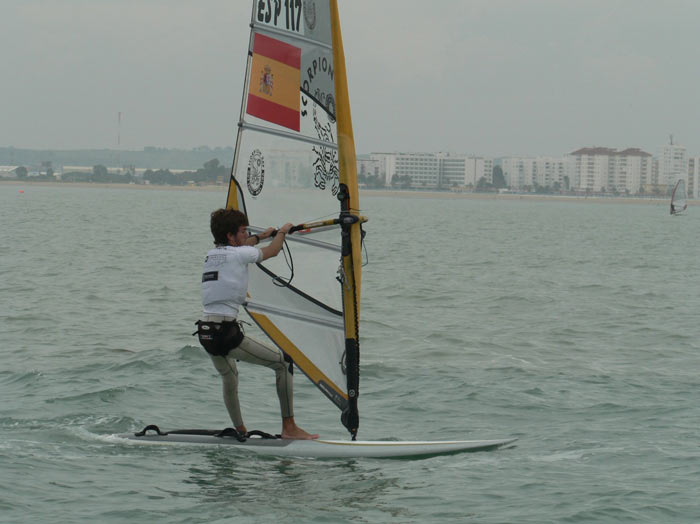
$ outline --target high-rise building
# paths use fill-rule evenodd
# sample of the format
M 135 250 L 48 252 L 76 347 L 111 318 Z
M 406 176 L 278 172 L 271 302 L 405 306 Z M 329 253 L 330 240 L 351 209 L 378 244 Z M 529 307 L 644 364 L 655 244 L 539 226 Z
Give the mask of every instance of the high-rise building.
M 638 148 L 628 148 L 622 151 L 603 147 L 590 147 L 577 150 L 568 155 L 567 168 L 571 182 L 572 188 L 582 191 L 591 191 L 595 192 L 606 191 L 633 194 L 639 193 L 643 186 L 652 183 L 653 161 L 651 154 L 645 152 Z
M 700 157 L 690 157 L 688 160 L 688 171 L 687 190 L 688 198 L 697 199 L 700 197 Z
M 502 160 L 502 166 L 503 172 L 507 185 L 512 189 L 520 190 L 525 189 L 533 189 L 537 186 L 549 187 L 553 187 L 557 185 L 561 188 L 565 188 L 565 179 L 567 171 L 566 166 L 566 162 L 564 158 L 543 157 L 507 157 Z
M 474 156 L 469 156 L 464 159 L 464 182 L 459 185 L 476 187 L 481 179 L 484 178 L 486 182 L 493 183 L 493 159 Z
M 405 185 L 417 189 L 448 189 L 456 187 L 476 186 L 482 178 L 488 183 L 492 182 L 493 159 L 445 153 L 374 153 L 369 157 L 374 158 L 380 155 L 385 167 L 387 185 L 401 185 Z
M 357 172 L 359 176 L 370 177 L 377 177 L 378 180 L 382 185 L 386 183 L 386 162 L 383 154 L 377 154 L 373 153 L 367 157 L 357 156 Z
M 678 179 L 682 178 L 686 179 L 688 172 L 688 161 L 686 149 L 685 147 L 673 143 L 673 138 L 671 134 L 670 143 L 659 148 L 658 163 L 658 184 L 661 185 L 671 186 L 675 184 Z

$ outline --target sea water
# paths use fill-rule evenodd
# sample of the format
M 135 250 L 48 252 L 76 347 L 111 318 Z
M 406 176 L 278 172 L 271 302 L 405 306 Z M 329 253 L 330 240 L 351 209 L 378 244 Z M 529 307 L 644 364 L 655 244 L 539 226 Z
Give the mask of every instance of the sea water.
M 138 430 L 152 422 L 164 428 L 222 428 L 230 424 L 222 401 L 219 376 L 191 333 L 200 311 L 200 274 L 204 254 L 210 246 L 209 213 L 224 203 L 225 192 L 53 186 L 2 185 L 0 191 L 0 522 L 161 522 L 165 523 L 354 522 L 475 522 L 479 523 L 700 522 L 700 330 L 699 211 L 691 206 L 684 217 L 671 217 L 665 205 L 426 197 L 362 195 L 362 210 L 368 217 L 362 303 L 360 439 L 488 439 L 518 437 L 516 446 L 504 450 L 412 460 L 326 460 L 264 457 L 228 449 L 136 445 L 116 441 L 109 435 Z M 240 399 L 247 426 L 275 433 L 281 429 L 273 375 L 268 369 L 240 364 Z M 295 374 L 295 413 L 299 425 L 326 438 L 347 438 L 337 411 L 300 373 Z

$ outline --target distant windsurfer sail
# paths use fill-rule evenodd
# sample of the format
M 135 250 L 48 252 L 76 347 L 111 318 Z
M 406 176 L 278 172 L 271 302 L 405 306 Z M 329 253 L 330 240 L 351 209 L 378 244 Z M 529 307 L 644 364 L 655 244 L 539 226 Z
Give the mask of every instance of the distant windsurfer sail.
M 670 207 L 670 215 L 678 215 L 687 209 L 687 197 L 685 183 L 684 179 L 679 179 L 676 183 L 672 191 Z

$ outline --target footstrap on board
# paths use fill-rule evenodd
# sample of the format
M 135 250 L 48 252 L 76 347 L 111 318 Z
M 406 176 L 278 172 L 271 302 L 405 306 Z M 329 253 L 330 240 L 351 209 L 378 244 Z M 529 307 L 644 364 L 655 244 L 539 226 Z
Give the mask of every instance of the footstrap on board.
M 174 430 L 167 432 L 161 431 L 157 425 L 153 424 L 146 426 L 143 430 L 133 434 L 137 437 L 149 436 L 146 434 L 152 430 L 157 436 L 166 436 L 170 434 L 199 435 L 207 435 L 217 437 L 231 437 L 235 438 L 240 442 L 244 442 L 251 437 L 259 437 L 265 439 L 280 439 L 282 435 L 274 435 L 258 430 L 254 430 L 244 433 L 242 433 L 231 427 L 224 428 L 223 430 L 191 429 Z
M 141 437 L 141 436 L 145 436 L 148 431 L 155 431 L 158 435 L 163 436 L 169 434 L 166 432 L 161 432 L 161 431 L 157 425 L 152 424 L 145 427 L 142 431 L 134 433 L 134 436 Z
M 258 430 L 253 430 L 246 433 L 246 437 L 256 436 L 260 437 L 264 439 L 281 439 L 281 435 L 279 434 L 274 435 Z
M 247 434 L 242 433 L 231 427 L 227 427 L 222 430 L 213 436 L 220 437 L 232 437 L 236 438 L 240 442 L 245 442 L 247 439 Z
M 231 436 L 235 438 L 241 442 L 245 442 L 248 438 L 253 437 L 259 437 L 263 439 L 280 439 L 282 435 L 274 435 L 258 430 L 254 430 L 244 433 L 239 432 L 234 428 L 228 427 L 219 432 L 214 436 L 220 437 L 224 437 Z

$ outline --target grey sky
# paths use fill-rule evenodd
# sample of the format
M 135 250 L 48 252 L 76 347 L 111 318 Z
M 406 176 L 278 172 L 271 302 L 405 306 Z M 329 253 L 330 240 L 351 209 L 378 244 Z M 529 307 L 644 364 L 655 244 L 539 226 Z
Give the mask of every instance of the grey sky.
M 559 156 L 583 146 L 640 147 L 654 154 L 670 134 L 693 155 L 700 155 L 700 72 L 696 60 L 700 42 L 700 2 L 691 0 L 390 0 L 339 0 L 357 151 L 449 151 L 491 156 L 518 154 Z M 117 112 L 122 111 L 121 148 L 138 149 L 149 145 L 166 147 L 233 146 L 241 96 L 251 5 L 250 0 L 0 0 L 0 146 L 61 149 L 117 147 Z

